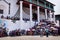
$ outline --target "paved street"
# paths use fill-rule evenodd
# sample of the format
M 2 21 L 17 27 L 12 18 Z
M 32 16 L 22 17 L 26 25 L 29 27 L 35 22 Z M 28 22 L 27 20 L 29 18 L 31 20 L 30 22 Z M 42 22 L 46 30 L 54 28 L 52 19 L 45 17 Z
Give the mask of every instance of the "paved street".
M 38 36 L 20 36 L 18 37 L 6 37 L 0 38 L 0 40 L 60 40 L 60 36 L 53 36 L 45 37 L 47 36 L 42 37 Z

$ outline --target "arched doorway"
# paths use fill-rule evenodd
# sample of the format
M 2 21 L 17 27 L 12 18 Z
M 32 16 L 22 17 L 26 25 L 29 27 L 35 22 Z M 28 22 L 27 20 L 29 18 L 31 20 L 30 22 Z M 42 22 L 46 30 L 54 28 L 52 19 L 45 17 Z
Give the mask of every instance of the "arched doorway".
M 37 14 L 35 13 L 33 13 L 33 21 L 35 22 L 35 26 L 36 26 L 37 18 Z
M 33 21 L 37 21 L 37 14 L 35 13 L 33 13 Z

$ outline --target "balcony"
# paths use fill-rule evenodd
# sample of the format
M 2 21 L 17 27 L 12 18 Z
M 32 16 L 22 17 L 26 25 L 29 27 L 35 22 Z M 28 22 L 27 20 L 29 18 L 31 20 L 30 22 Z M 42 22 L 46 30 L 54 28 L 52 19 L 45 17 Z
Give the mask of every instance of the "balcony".
M 36 5 L 49 9 L 53 11 L 54 11 L 54 8 L 50 7 L 51 6 L 52 6 L 51 3 L 48 2 L 44 0 L 23 0 L 29 2 Z M 47 3 L 48 5 L 48 6 L 46 5 Z M 50 6 L 49 6 L 49 5 L 50 5 Z

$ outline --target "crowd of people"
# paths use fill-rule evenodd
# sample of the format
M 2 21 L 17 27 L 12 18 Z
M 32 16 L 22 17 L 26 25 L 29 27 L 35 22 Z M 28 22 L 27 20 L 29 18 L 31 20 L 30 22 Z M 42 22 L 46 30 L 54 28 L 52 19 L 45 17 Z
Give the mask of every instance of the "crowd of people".
M 0 37 L 4 37 L 8 36 L 6 28 L 4 28 L 0 27 Z
M 43 20 L 41 20 L 40 23 L 31 28 L 26 30 L 22 30 L 18 29 L 19 30 L 13 30 L 9 32 L 9 36 L 8 34 L 8 30 L 7 32 L 6 28 L 0 28 L 0 37 L 11 36 L 16 36 L 29 35 L 38 35 L 42 36 L 46 35 L 48 38 L 48 35 L 51 35 L 56 36 L 60 34 L 60 27 L 57 27 L 53 21 Z

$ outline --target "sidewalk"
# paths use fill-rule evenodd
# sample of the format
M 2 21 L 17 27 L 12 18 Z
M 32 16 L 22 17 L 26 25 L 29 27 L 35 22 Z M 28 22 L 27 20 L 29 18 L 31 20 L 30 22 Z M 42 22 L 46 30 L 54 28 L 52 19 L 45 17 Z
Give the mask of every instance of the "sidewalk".
M 48 36 L 50 37 L 42 36 L 44 37 L 36 36 L 19 36 L 17 37 L 6 37 L 0 38 L 0 40 L 60 40 L 60 36 Z

